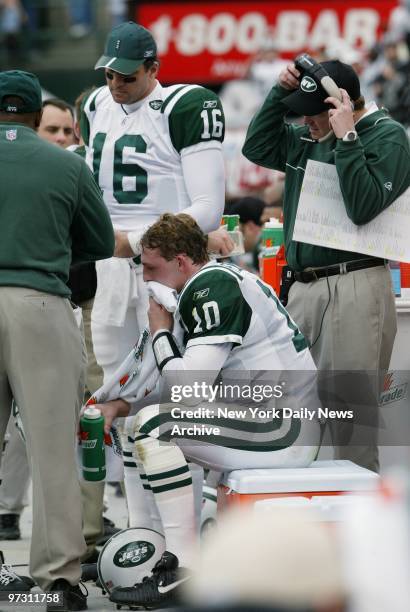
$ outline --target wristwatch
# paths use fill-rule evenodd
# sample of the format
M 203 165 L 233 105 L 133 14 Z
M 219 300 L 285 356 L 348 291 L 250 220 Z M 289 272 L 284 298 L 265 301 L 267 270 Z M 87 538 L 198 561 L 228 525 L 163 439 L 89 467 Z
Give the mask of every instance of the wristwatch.
M 358 136 L 357 132 L 355 130 L 351 130 L 346 132 L 342 139 L 342 141 L 347 142 L 353 142 L 357 140 Z

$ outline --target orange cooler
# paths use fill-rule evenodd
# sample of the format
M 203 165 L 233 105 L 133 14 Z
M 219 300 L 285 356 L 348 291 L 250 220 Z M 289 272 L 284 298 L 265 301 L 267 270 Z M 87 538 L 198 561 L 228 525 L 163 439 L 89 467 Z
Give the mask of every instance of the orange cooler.
M 401 287 L 404 288 L 410 288 L 410 263 L 400 263 L 401 283 Z
M 347 493 L 367 493 L 377 490 L 380 479 L 379 475 L 346 460 L 331 460 L 327 461 L 316 461 L 306 468 L 251 469 L 245 470 L 236 470 L 225 474 L 221 484 L 218 488 L 218 511 L 270 499 L 279 498 L 302 497 L 311 499 L 323 496 L 335 496 Z

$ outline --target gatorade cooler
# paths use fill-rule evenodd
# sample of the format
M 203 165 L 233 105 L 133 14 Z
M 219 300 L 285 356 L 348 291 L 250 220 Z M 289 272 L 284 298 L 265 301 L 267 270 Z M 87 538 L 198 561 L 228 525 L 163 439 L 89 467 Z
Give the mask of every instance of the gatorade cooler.
M 253 504 L 262 500 L 294 497 L 311 499 L 326 496 L 336 496 L 348 493 L 368 493 L 376 490 L 380 479 L 379 475 L 347 460 L 316 461 L 306 468 L 253 469 L 237 470 L 224 474 L 222 481 L 218 488 L 218 512 L 238 506 Z
M 282 270 L 286 263 L 284 249 L 284 243 L 283 224 L 273 217 L 269 222 L 266 222 L 262 231 L 262 246 L 259 258 L 259 270 L 262 280 L 268 284 L 273 288 L 277 295 L 279 295 L 281 282 Z

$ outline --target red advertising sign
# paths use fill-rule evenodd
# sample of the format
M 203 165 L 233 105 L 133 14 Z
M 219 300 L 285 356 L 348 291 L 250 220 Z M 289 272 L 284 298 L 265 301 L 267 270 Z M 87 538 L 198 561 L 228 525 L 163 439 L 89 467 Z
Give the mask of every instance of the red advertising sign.
M 346 2 L 335 0 L 328 2 L 302 0 L 298 2 L 170 2 L 154 3 L 142 2 L 138 4 L 136 20 L 151 30 L 158 44 L 158 54 L 162 61 L 161 78 L 162 82 L 219 82 L 244 76 L 249 57 L 256 53 L 267 39 L 272 38 L 283 56 L 292 57 L 305 49 L 313 50 L 326 46 L 331 41 L 341 37 L 353 46 L 367 48 L 373 45 L 389 18 L 390 13 L 397 4 L 397 0 L 350 0 Z

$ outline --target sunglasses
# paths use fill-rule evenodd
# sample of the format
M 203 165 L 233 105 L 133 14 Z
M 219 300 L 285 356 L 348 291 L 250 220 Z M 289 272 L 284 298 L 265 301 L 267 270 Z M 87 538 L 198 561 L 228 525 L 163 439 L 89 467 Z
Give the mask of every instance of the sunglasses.
M 119 75 L 119 76 L 124 83 L 132 83 L 136 81 L 137 80 L 135 76 L 125 76 Z M 114 79 L 114 73 L 112 72 L 106 72 L 105 75 L 107 79 L 112 80 Z

